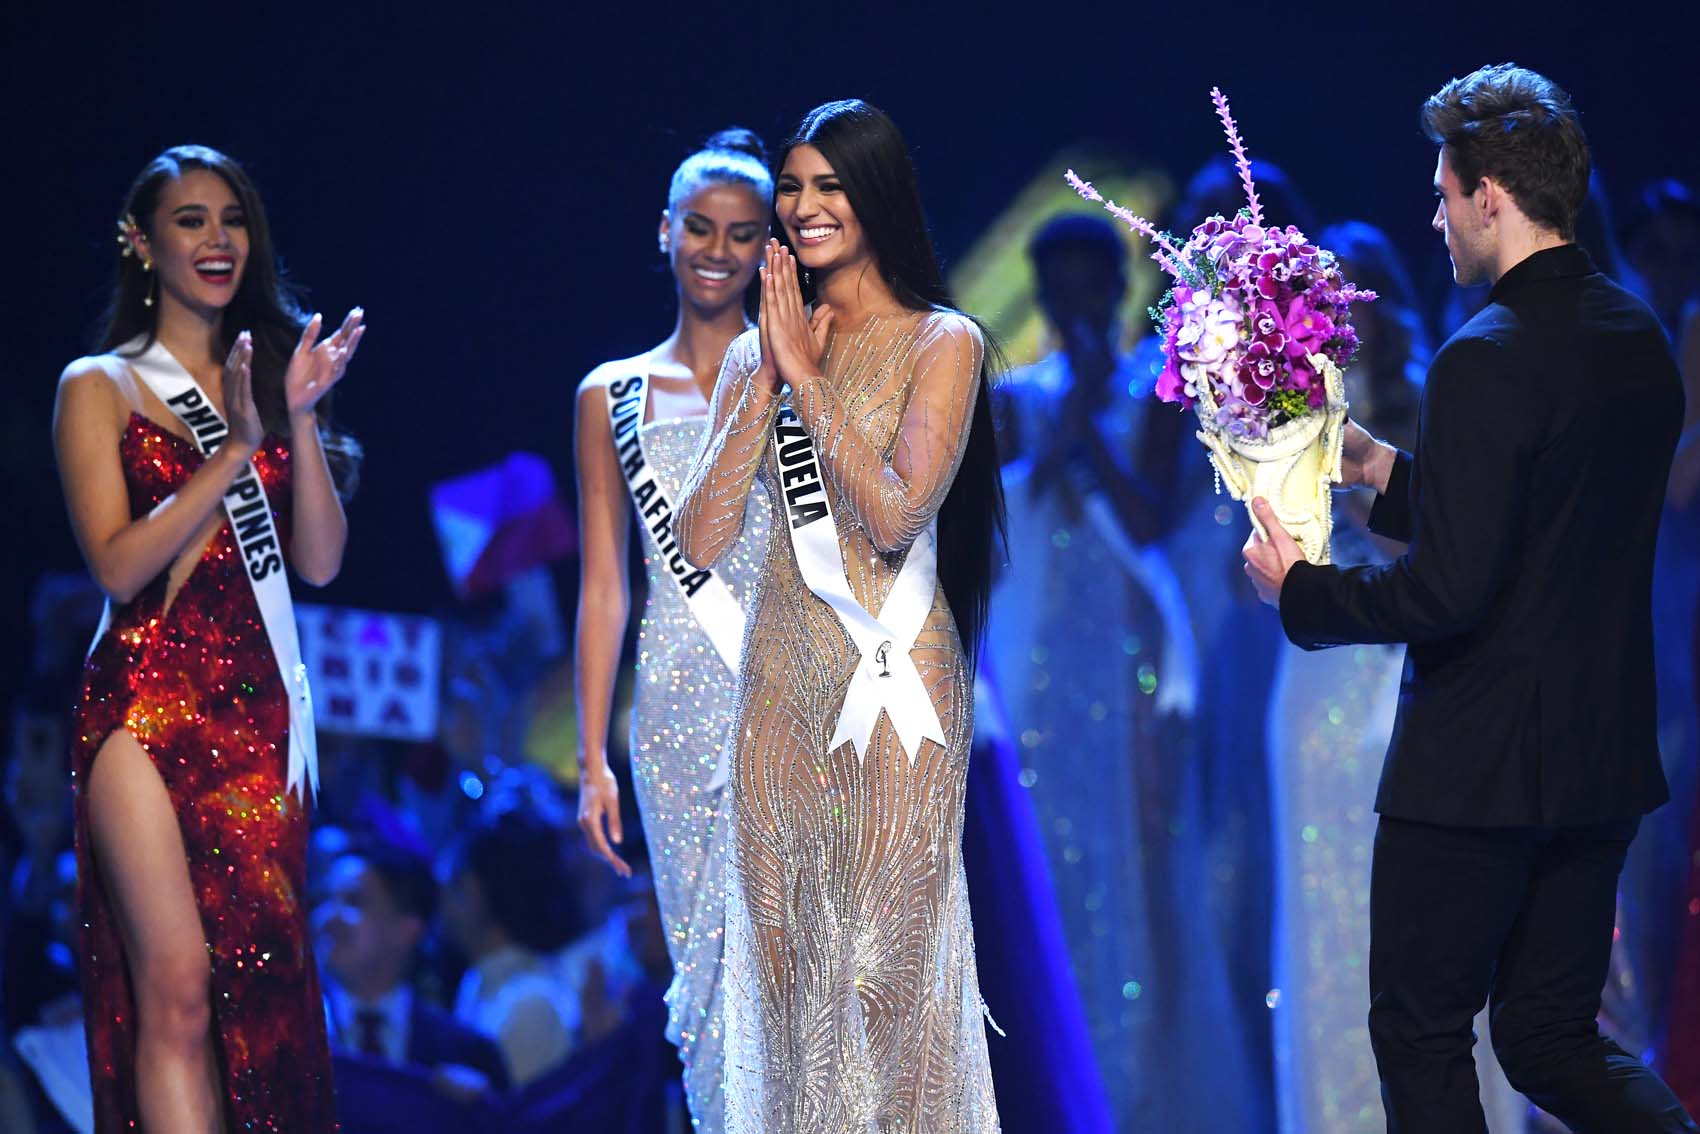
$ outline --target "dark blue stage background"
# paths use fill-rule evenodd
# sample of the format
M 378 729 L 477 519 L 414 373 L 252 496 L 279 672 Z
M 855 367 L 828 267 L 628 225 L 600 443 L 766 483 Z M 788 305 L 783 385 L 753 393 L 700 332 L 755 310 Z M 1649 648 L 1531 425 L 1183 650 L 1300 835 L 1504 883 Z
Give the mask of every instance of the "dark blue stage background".
M 776 140 L 806 108 L 831 97 L 864 96 L 895 116 L 914 148 L 936 242 L 946 260 L 964 250 L 1047 158 L 1074 141 L 1099 140 L 1179 179 L 1221 148 L 1206 96 L 1212 83 L 1228 90 L 1256 156 L 1285 165 L 1323 218 L 1364 217 L 1392 233 L 1421 282 L 1442 250 L 1428 228 L 1433 150 L 1415 127 L 1420 101 L 1447 77 L 1508 58 L 1553 74 L 1583 107 L 1601 173 L 1619 201 L 1652 175 L 1692 179 L 1699 170 L 1690 36 L 1659 28 L 1652 8 L 1615 23 L 1596 5 L 1504 6 L 1463 13 L 1406 5 L 1001 5 L 749 5 L 455 5 L 243 6 L 239 10 L 31 5 L 24 21 L 44 21 L 9 50 L 10 172 L 6 446 L 7 599 L 0 634 L 16 641 L 28 582 L 39 569 L 77 565 L 53 474 L 47 426 L 58 369 L 86 348 L 112 267 L 111 223 L 134 171 L 166 145 L 197 140 L 243 160 L 264 192 L 285 264 L 329 314 L 364 303 L 372 330 L 338 406 L 369 453 L 347 561 L 326 602 L 423 611 L 448 598 L 423 495 L 426 485 L 526 448 L 567 462 L 570 391 L 589 366 L 659 339 L 670 317 L 669 284 L 654 253 L 653 229 L 671 168 L 706 133 L 734 122 Z M 8 649 L 0 665 L 9 679 L 26 652 Z
M 1207 96 L 1212 84 L 1227 91 L 1253 157 L 1283 165 L 1322 224 L 1353 218 L 1384 228 L 1404 255 L 1433 323 L 1446 256 L 1429 226 L 1434 149 L 1417 128 L 1420 103 L 1447 78 L 1506 59 L 1543 71 L 1569 90 L 1582 110 L 1602 183 L 1620 220 L 1640 187 L 1656 177 L 1700 184 L 1694 54 L 1700 26 L 1692 5 L 1271 5 L 1222 0 L 1215 4 L 689 4 L 34 5 L 9 19 L 4 84 L 9 153 L 3 255 L 7 411 L 0 420 L 0 686 L 10 704 L 31 678 L 31 597 L 42 574 L 80 570 L 54 470 L 49 429 L 56 377 L 68 360 L 88 351 L 114 265 L 113 225 L 124 189 L 146 160 L 173 143 L 204 142 L 238 158 L 258 182 L 287 271 L 331 319 L 363 304 L 370 333 L 337 398 L 337 420 L 366 447 L 342 575 L 322 593 L 297 585 L 298 602 L 437 615 L 456 605 L 431 523 L 429 487 L 525 451 L 545 455 L 570 498 L 572 391 L 589 367 L 654 344 L 669 330 L 674 296 L 654 239 L 670 171 L 709 132 L 738 123 L 777 143 L 801 112 L 827 99 L 859 95 L 889 111 L 912 143 L 934 239 L 949 269 L 1021 192 L 1065 148 L 1087 147 L 1179 183 L 1224 148 Z M 1009 1002 L 994 973 L 1020 971 L 1019 956 L 988 968 L 987 1003 Z M 562 617 L 572 616 L 572 565 L 558 569 Z M 1211 1093 L 1210 1068 L 1199 1068 L 1200 1098 Z M 1224 1097 L 1259 1085 L 1221 1084 Z

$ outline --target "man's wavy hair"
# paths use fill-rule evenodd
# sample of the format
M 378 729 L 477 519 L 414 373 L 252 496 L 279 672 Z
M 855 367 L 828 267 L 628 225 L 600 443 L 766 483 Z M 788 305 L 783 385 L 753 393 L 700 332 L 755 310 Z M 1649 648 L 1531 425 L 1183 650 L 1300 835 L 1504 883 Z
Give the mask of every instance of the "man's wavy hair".
M 1535 223 L 1573 241 L 1577 214 L 1588 191 L 1591 162 L 1583 127 L 1567 93 L 1550 80 L 1533 71 L 1507 63 L 1482 68 L 1462 78 L 1453 78 L 1425 102 L 1421 117 L 1425 136 L 1443 147 L 1466 196 L 1472 195 L 1484 176 L 1504 186 L 1524 214 Z

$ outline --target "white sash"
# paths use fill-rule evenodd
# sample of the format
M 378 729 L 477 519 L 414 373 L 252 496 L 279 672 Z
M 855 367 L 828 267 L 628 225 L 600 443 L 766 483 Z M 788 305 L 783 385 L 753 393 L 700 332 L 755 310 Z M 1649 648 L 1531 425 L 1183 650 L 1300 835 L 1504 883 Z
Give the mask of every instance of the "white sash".
M 789 403 L 779 409 L 774 436 L 785 513 L 800 573 L 812 592 L 833 609 L 861 655 L 827 748 L 829 752 L 848 739 L 861 760 L 883 710 L 913 764 L 924 738 L 947 744 L 936 710 L 910 653 L 930 611 L 937 584 L 936 520 L 915 540 L 877 618 L 862 607 L 853 595 L 843 564 L 837 529 L 815 446 Z
M 607 399 L 617 457 L 639 518 L 691 612 L 718 655 L 735 678 L 739 673 L 745 620 L 744 611 L 723 579 L 709 569 L 696 569 L 684 560 L 675 540 L 673 505 L 654 473 L 643 448 L 641 430 L 647 399 L 649 376 L 645 358 L 636 359 L 637 372 L 607 382 Z
M 302 661 L 292 601 L 284 567 L 284 550 L 274 524 L 270 504 L 257 472 L 251 461 L 226 491 L 223 502 L 284 684 L 289 705 L 289 745 L 286 792 L 317 793 L 318 775 L 312 703 L 306 668 Z M 228 425 L 184 366 L 158 341 L 133 358 L 127 353 L 141 347 L 143 340 L 139 337 L 118 348 L 118 354 L 189 430 L 201 454 L 210 455 L 228 435 Z

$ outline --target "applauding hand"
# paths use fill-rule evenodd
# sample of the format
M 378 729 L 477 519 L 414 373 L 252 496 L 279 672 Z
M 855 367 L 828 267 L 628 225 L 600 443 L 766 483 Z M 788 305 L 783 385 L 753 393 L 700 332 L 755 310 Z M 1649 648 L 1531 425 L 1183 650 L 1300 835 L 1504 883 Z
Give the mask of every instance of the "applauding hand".
M 285 390 L 288 413 L 293 420 L 311 413 L 319 401 L 342 377 L 364 334 L 363 310 L 357 307 L 351 310 L 337 331 L 321 342 L 316 342 L 322 326 L 322 316 L 316 314 L 309 320 L 291 357 L 285 375 Z
M 238 334 L 223 367 L 222 392 L 229 431 L 227 442 L 240 446 L 245 455 L 252 455 L 259 447 L 264 435 L 264 426 L 253 395 L 251 370 L 252 356 L 252 336 L 247 330 Z

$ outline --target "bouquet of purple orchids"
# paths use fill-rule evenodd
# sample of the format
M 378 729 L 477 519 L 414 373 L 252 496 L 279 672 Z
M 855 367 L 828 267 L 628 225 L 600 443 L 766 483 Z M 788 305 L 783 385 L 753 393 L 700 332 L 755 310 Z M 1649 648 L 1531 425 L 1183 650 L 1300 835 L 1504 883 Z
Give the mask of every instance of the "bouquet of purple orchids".
M 1341 373 L 1358 348 L 1349 305 L 1376 297 L 1346 281 L 1333 254 L 1312 244 L 1296 227 L 1266 225 L 1245 151 L 1225 96 L 1214 87 L 1210 93 L 1227 135 L 1248 203 L 1232 219 L 1214 215 L 1198 225 L 1184 243 L 1100 194 L 1070 169 L 1065 177 L 1082 197 L 1099 203 L 1155 245 L 1152 257 L 1173 280 L 1171 291 L 1150 311 L 1162 340 L 1163 368 L 1155 385 L 1158 398 L 1194 408 L 1219 476 L 1237 500 L 1265 496 L 1312 562 L 1327 562 L 1331 520 L 1330 483 L 1337 478 L 1345 406 Z

